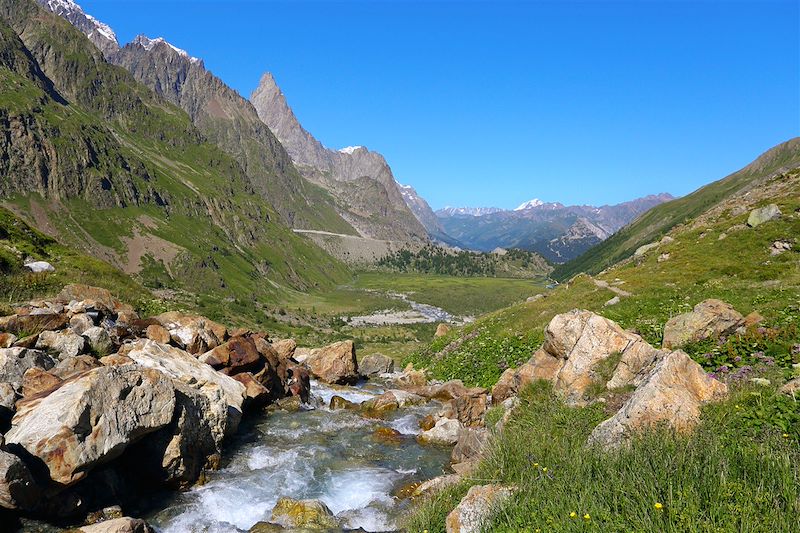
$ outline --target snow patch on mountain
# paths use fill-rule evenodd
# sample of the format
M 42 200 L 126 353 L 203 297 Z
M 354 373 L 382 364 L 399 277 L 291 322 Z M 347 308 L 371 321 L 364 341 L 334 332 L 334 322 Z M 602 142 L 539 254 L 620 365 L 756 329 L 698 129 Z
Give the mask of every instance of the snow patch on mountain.
M 496 213 L 503 211 L 502 209 L 494 207 L 455 207 L 447 206 L 436 211 L 437 216 L 451 216 L 462 215 L 478 217 Z
M 523 203 L 513 210 L 516 211 L 520 211 L 537 207 L 544 205 L 543 201 L 537 198 L 535 198 L 530 200 Z
M 38 0 L 38 3 L 45 9 L 65 19 L 85 34 L 104 54 L 115 51 L 119 49 L 119 44 L 115 33 L 110 26 L 85 13 L 83 9 L 76 3 L 70 0 Z
M 142 47 L 149 52 L 151 50 L 156 46 L 160 44 L 164 44 L 170 47 L 174 51 L 183 57 L 188 58 L 193 63 L 198 63 L 202 61 L 200 59 L 189 55 L 188 52 L 171 44 L 162 37 L 151 39 L 141 33 L 134 39 L 133 43 Z
M 351 155 L 356 151 L 365 147 L 361 146 L 348 146 L 337 150 L 341 153 L 343 153 Z

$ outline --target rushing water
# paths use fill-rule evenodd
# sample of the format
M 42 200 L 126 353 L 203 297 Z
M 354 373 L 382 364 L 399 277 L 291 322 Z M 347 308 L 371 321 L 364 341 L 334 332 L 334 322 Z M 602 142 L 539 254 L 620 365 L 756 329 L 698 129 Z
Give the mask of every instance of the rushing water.
M 366 419 L 353 412 L 341 410 L 332 411 L 324 407 L 296 412 L 275 412 L 262 419 L 245 422 L 226 454 L 228 460 L 221 470 L 211 473 L 208 482 L 187 492 L 175 494 L 146 519 L 162 533 L 202 532 L 207 533 L 246 531 L 258 521 L 268 521 L 274 504 L 282 496 L 303 499 L 313 498 L 323 501 L 340 520 L 342 527 L 370 531 L 389 531 L 396 528 L 397 519 L 409 502 L 392 496 L 398 488 L 410 482 L 427 479 L 442 474 L 449 457 L 448 450 L 420 446 L 415 439 L 419 419 L 439 407 L 435 402 L 428 405 L 401 409 L 385 420 Z M 370 384 L 355 388 L 332 388 L 313 382 L 311 391 L 327 404 L 334 393 L 355 402 L 363 401 L 383 392 L 378 385 Z M 393 428 L 403 434 L 399 441 L 389 442 L 376 436 L 374 431 L 382 426 Z

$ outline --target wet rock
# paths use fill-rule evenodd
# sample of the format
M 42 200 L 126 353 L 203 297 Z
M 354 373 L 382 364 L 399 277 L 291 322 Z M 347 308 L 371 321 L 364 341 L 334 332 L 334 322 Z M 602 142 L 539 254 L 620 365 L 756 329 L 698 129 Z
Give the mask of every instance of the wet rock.
M 29 398 L 36 395 L 42 395 L 56 388 L 61 385 L 62 379 L 45 370 L 36 367 L 32 367 L 23 374 L 22 387 L 22 394 L 23 398 Z
M 461 428 L 458 433 L 457 440 L 451 455 L 451 463 L 460 463 L 480 458 L 489 440 L 489 431 L 485 428 Z
M 287 368 L 287 385 L 288 393 L 293 396 L 299 397 L 304 404 L 309 402 L 311 386 L 310 385 L 310 376 L 307 370 L 303 367 L 294 365 Z
M 143 367 L 155 369 L 173 378 L 189 383 L 213 383 L 220 387 L 229 406 L 228 413 L 227 434 L 234 432 L 238 426 L 242 414 L 245 386 L 230 377 L 216 371 L 211 367 L 199 361 L 195 357 L 183 350 L 151 341 L 140 339 L 126 346 L 120 351 L 120 355 L 125 355 Z
M 355 348 L 352 341 L 348 340 L 335 343 L 320 349 L 304 361 L 313 376 L 328 384 L 354 384 L 359 378 Z
M 275 408 L 290 412 L 296 412 L 302 408 L 302 399 L 298 396 L 288 396 L 290 397 L 283 398 L 274 403 Z
M 271 342 L 273 348 L 277 353 L 279 358 L 283 360 L 289 359 L 293 357 L 295 353 L 297 346 L 297 342 L 293 339 L 284 339 Z
M 446 335 L 451 331 L 451 327 L 447 324 L 443 323 L 438 324 L 438 325 L 434 334 L 434 337 L 441 337 Z
M 67 379 L 77 374 L 102 366 L 101 362 L 89 355 L 80 355 L 78 356 L 66 358 L 60 361 L 51 370 L 52 374 L 63 380 Z
M 400 390 L 390 390 L 375 398 L 361 402 L 361 410 L 364 412 L 378 414 L 396 410 L 396 409 L 413 405 L 419 405 L 425 403 L 425 398 L 412 393 Z
M 674 349 L 691 342 L 695 342 L 718 337 L 732 332 L 742 325 L 744 317 L 734 309 L 731 305 L 717 299 L 708 299 L 696 305 L 693 311 L 672 317 L 665 325 L 662 346 L 666 349 Z
M 17 445 L 44 463 L 53 481 L 63 486 L 69 486 L 84 478 L 90 470 L 119 456 L 130 443 L 168 424 L 172 418 L 175 402 L 173 388 L 164 374 L 156 371 L 123 366 L 98 368 L 62 385 L 59 389 L 44 397 L 18 403 L 11 430 L 5 436 L 8 445 Z
M 286 531 L 286 529 L 279 525 L 261 521 L 258 522 L 249 529 L 247 533 L 282 533 Z
M 478 427 L 484 425 L 484 416 L 488 408 L 488 396 L 484 393 L 473 395 L 462 395 L 453 400 L 453 406 L 455 410 L 458 421 L 465 427 Z
M 245 407 L 250 408 L 262 406 L 268 403 L 270 399 L 270 391 L 265 387 L 249 372 L 242 372 L 231 377 L 245 386 Z
M 97 356 L 101 356 L 109 354 L 113 348 L 113 343 L 109 334 L 104 328 L 95 326 L 87 329 L 82 334 L 90 351 Z
M 34 508 L 41 494 L 41 489 L 35 482 L 28 468 L 20 458 L 8 452 L 0 450 L 0 508 L 15 510 L 30 510 Z
M 150 324 L 144 329 L 145 337 L 156 342 L 163 344 L 170 344 L 171 336 L 168 330 L 162 326 L 157 324 Z
M 418 424 L 420 429 L 424 431 L 429 430 L 435 426 L 437 420 L 434 416 L 429 414 L 424 417 L 420 419 Z
M 63 331 L 44 331 L 40 333 L 36 345 L 36 349 L 43 349 L 54 354 L 60 359 L 68 357 L 73 357 L 84 353 L 86 346 L 86 341 L 82 336 L 78 335 L 71 331 L 67 330 Z
M 358 409 L 359 405 L 344 398 L 335 394 L 331 399 L 329 403 L 329 408 L 333 410 L 348 409 L 352 410 L 354 409 Z
M 373 434 L 374 438 L 379 441 L 384 443 L 393 444 L 398 444 L 402 442 L 403 438 L 402 434 L 398 431 L 392 428 L 382 426 L 376 429 Z
M 89 315 L 85 313 L 80 313 L 72 316 L 69 321 L 69 326 L 72 331 L 78 335 L 81 335 L 88 329 L 95 326 L 95 323 Z
M 367 376 L 376 376 L 382 374 L 394 372 L 394 360 L 391 358 L 382 354 L 372 354 L 363 358 L 359 365 L 359 369 L 362 375 Z
M 0 349 L 0 381 L 10 383 L 16 390 L 20 390 L 24 373 L 29 369 L 35 367 L 47 370 L 51 369 L 55 364 L 54 360 L 47 354 L 39 350 L 15 347 L 15 348 Z
M 453 445 L 457 444 L 459 431 L 461 427 L 457 420 L 442 418 L 436 422 L 433 428 L 422 432 L 418 437 L 418 441 L 424 444 L 447 445 Z
M 144 520 L 127 517 L 122 517 L 81 527 L 77 530 L 82 533 L 154 533 L 154 531 Z
M 194 315 L 187 315 L 174 311 L 161 314 L 155 317 L 170 334 L 171 340 L 177 346 L 193 354 L 201 354 L 220 345 L 225 341 L 227 334 L 227 328 L 205 317 Z
M 445 488 L 458 484 L 462 479 L 460 475 L 456 474 L 446 474 L 426 481 L 418 485 L 413 491 L 412 496 L 417 497 L 424 495 L 433 494 L 442 490 Z
M 665 424 L 679 431 L 691 430 L 699 420 L 701 406 L 706 402 L 722 399 L 727 393 L 727 386 L 708 375 L 700 366 L 681 351 L 674 351 L 665 356 L 658 362 L 633 395 L 613 417 L 603 422 L 594 429 L 589 438 L 589 443 L 609 447 L 615 447 L 626 442 L 635 431 L 658 424 Z
M 31 262 L 28 262 L 23 265 L 27 270 L 33 273 L 37 273 L 54 272 L 55 268 L 48 262 L 44 261 L 35 261 Z
M 301 528 L 319 530 L 338 528 L 338 524 L 333 514 L 325 504 L 318 500 L 297 500 L 286 497 L 281 497 L 272 510 L 271 521 L 284 527 L 297 529 Z
M 0 349 L 9 348 L 17 341 L 17 336 L 11 333 L 0 333 Z
M 752 210 L 749 215 L 747 221 L 747 225 L 751 227 L 755 227 L 769 221 L 779 218 L 781 216 L 781 212 L 776 204 L 770 204 L 764 207 Z
M 466 495 L 451 513 L 446 517 L 446 533 L 479 533 L 493 513 L 515 492 L 515 488 L 497 484 L 474 486 L 470 488 Z

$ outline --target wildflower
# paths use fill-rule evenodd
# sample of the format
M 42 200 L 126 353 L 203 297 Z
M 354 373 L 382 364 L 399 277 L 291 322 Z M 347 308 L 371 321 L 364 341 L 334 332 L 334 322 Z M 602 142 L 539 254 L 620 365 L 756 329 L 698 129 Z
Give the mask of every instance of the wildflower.
M 741 409 L 740 405 L 736 404 L 735 407 L 736 410 Z
M 576 518 L 577 517 L 577 513 L 574 511 L 573 510 L 570 514 L 571 519 L 572 518 Z
M 587 521 L 591 520 L 591 517 L 589 513 L 587 513 L 582 517 Z
M 783 438 L 788 438 L 789 436 L 789 434 L 787 433 L 783 433 Z
M 541 471 L 546 473 L 548 470 L 548 468 L 547 467 L 543 467 L 542 469 L 543 470 Z
M 533 466 L 538 468 L 539 467 L 539 463 L 537 462 L 535 462 L 534 464 L 533 462 Z
M 663 504 L 659 502 L 656 502 L 654 506 L 656 510 L 662 510 L 663 508 Z

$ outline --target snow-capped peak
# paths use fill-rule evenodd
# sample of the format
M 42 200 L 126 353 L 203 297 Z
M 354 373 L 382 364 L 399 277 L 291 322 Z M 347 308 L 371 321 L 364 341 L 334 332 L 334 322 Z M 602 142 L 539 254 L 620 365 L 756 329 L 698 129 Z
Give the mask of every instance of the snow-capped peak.
M 112 49 L 117 49 L 119 45 L 115 34 L 111 27 L 88 14 L 76 3 L 70 0 L 37 0 L 40 5 L 49 11 L 65 19 L 87 35 L 93 43 L 103 50 L 108 51 L 109 47 Z
M 537 198 L 533 199 L 525 202 L 513 210 L 516 211 L 520 211 L 540 206 L 545 203 Z
M 193 63 L 197 63 L 201 61 L 200 59 L 189 55 L 186 51 L 171 44 L 162 37 L 159 37 L 152 39 L 142 34 L 137 36 L 132 43 L 142 47 L 147 51 L 152 50 L 156 45 L 164 43 L 174 51 L 183 57 L 188 58 Z
M 339 150 L 339 152 L 347 154 L 352 154 L 357 150 L 365 148 L 362 146 L 349 146 L 343 148 Z
M 98 20 L 89 14 L 85 14 L 86 18 L 90 21 L 95 24 L 95 30 L 101 35 L 110 41 L 118 42 L 116 35 L 112 28 L 108 25 Z M 91 37 L 91 34 L 88 36 Z

